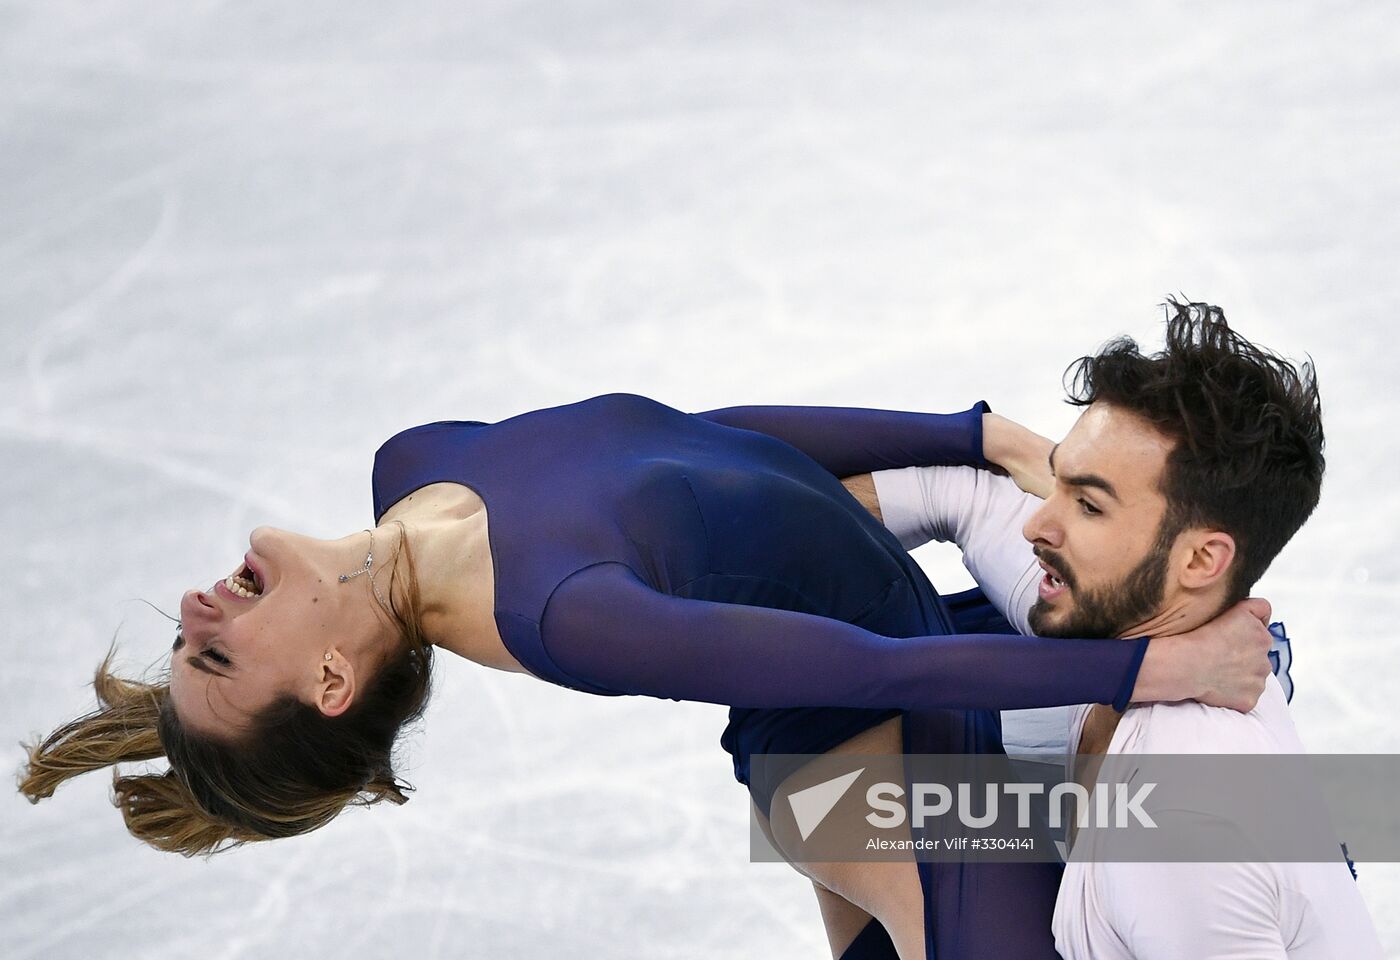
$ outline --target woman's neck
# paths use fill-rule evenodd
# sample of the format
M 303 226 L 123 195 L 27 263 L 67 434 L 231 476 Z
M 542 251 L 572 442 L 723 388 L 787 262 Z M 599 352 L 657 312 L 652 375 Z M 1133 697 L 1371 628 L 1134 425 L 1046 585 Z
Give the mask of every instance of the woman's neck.
M 505 648 L 494 619 L 495 585 L 486 511 L 482 500 L 466 486 L 453 483 L 437 483 L 421 488 L 398 503 L 381 517 L 377 538 L 383 529 L 392 539 L 391 555 L 396 559 L 400 546 L 399 520 L 407 537 L 419 590 L 421 626 L 430 644 L 489 667 L 516 672 L 526 671 Z

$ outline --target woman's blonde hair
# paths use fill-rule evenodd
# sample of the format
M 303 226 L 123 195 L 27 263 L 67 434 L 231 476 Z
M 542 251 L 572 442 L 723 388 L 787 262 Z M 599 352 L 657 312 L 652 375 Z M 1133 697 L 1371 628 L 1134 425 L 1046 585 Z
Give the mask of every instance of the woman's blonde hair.
M 334 719 L 288 694 L 274 701 L 254 718 L 250 732 L 234 743 L 196 735 L 181 724 L 169 697 L 168 670 L 153 683 L 119 678 L 109 670 L 116 649 L 110 647 L 93 681 L 99 708 L 58 728 L 39 744 L 23 744 L 29 757 L 18 787 L 32 802 L 51 796 L 57 786 L 73 776 L 115 764 L 166 757 L 170 768 L 161 773 L 113 774 L 114 798 L 131 833 L 156 848 L 189 856 L 214 853 L 249 842 L 304 833 L 325 825 L 348 805 L 370 805 L 385 800 L 402 805 L 413 788 L 396 777 L 392 764 L 392 748 L 402 726 L 421 717 L 431 691 L 432 648 L 421 631 L 421 598 L 406 535 L 400 539 L 406 569 L 403 613 L 394 599 L 400 564 L 394 563 L 389 592 L 391 612 L 404 642 L 378 669 L 349 709 Z

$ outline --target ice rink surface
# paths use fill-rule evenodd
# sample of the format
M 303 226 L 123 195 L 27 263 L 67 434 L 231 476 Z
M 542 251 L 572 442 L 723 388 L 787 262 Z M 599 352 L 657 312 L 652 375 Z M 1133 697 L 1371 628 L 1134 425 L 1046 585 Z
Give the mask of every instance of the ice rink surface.
M 0 736 L 17 770 L 21 741 L 90 709 L 92 671 L 114 634 L 128 674 L 161 664 L 173 629 L 155 610 L 235 569 L 260 523 L 335 538 L 369 525 L 371 455 L 396 430 L 433 419 L 496 419 L 613 390 L 643 393 L 685 410 L 764 402 L 959 410 L 978 398 L 1058 439 L 1074 421 L 1059 384 L 1065 364 L 1121 331 L 1157 343 L 1165 293 L 1218 303 L 1246 336 L 1317 365 L 1326 409 L 1329 468 L 1321 507 L 1259 585 L 1295 638 L 1296 722 L 1312 751 L 1400 751 L 1400 583 L 1396 340 L 1400 298 L 1400 14 L 1389 4 L 1121 4 L 1087 17 L 1079 4 L 417 3 L 61 2 L 0 4 L 0 419 L 3 607 Z M 152 851 L 125 834 L 104 773 L 82 777 L 32 808 L 13 790 L 0 801 L 0 955 L 6 958 L 671 957 L 821 958 L 827 950 L 810 885 L 784 865 L 748 863 L 746 797 L 718 744 L 722 707 L 579 694 L 443 656 L 428 720 L 403 743 L 404 775 L 419 788 L 409 805 L 350 811 L 319 833 L 198 861 Z M 1400 866 L 1360 863 L 1360 882 L 1391 956 L 1400 958 Z M 955 555 L 920 556 L 941 588 L 968 584 Z

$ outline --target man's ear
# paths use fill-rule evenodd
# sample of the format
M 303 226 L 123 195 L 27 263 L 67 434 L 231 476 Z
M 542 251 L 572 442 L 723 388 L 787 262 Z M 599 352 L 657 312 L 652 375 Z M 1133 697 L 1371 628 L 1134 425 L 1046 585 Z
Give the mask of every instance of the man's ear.
M 1181 586 L 1189 590 L 1209 589 L 1223 582 L 1230 571 L 1236 552 L 1236 543 L 1231 535 L 1220 530 L 1199 529 L 1188 531 L 1182 535 L 1182 543 L 1189 551 L 1179 577 Z
M 331 653 L 331 660 L 321 662 L 319 676 L 315 693 L 315 704 L 323 715 L 330 717 L 338 716 L 347 710 L 351 705 L 355 691 L 355 680 L 354 669 L 348 660 L 337 651 Z

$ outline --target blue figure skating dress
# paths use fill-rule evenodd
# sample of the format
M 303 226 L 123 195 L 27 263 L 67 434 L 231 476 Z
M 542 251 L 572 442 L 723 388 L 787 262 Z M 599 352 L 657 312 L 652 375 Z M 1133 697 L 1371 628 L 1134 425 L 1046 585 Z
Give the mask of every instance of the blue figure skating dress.
M 777 781 L 755 782 L 748 763 L 752 754 L 818 754 L 891 717 L 902 714 L 906 753 L 1000 752 L 999 709 L 1097 702 L 1126 706 L 1148 641 L 1047 639 L 1020 636 L 974 601 L 956 618 L 897 540 L 845 491 L 838 478 L 882 469 L 933 464 L 983 465 L 980 420 L 986 404 L 950 415 L 819 407 L 741 407 L 689 415 L 640 396 L 615 393 L 498 422 L 444 421 L 413 427 L 387 440 L 374 457 L 373 492 L 376 522 L 396 501 L 427 484 L 449 480 L 472 488 L 486 505 L 495 578 L 495 621 L 508 651 L 537 678 L 593 694 L 632 694 L 730 705 L 729 722 L 720 739 L 758 807 L 767 815 Z M 929 958 L 1055 958 L 1049 926 L 1060 872 L 1057 864 L 920 864 Z M 873 921 L 845 957 L 894 956 L 881 928 Z M 959 632 L 974 623 L 989 624 L 998 632 Z

